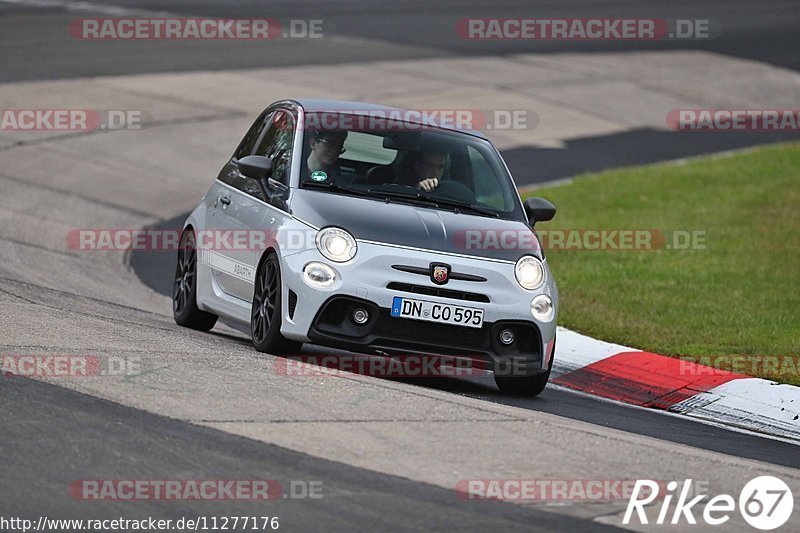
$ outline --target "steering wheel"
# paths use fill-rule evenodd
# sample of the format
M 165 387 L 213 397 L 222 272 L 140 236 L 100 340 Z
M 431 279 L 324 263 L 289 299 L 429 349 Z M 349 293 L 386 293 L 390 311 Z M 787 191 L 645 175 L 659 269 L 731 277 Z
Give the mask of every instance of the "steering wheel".
M 463 184 L 457 181 L 450 179 L 452 180 L 440 180 L 438 185 L 431 194 L 471 203 L 476 203 L 476 194 Z

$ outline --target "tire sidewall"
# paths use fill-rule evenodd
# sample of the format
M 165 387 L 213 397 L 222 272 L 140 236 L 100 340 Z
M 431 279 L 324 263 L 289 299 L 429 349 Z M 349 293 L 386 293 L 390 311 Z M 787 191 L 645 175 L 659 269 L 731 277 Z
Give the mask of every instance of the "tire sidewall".
M 182 311 L 178 314 L 175 309 L 175 296 L 174 294 L 176 281 L 173 275 L 173 298 L 172 307 L 174 320 L 179 325 L 202 331 L 210 331 L 216 323 L 218 316 L 198 309 L 196 296 L 199 283 L 198 258 L 198 251 L 196 245 L 196 237 L 192 229 L 187 228 L 181 235 L 179 242 L 180 247 L 185 247 L 184 242 L 187 240 L 186 235 L 191 235 L 192 242 L 192 246 L 194 250 L 194 259 L 192 267 L 194 273 L 191 287 L 187 296 L 187 300 Z M 176 264 L 175 276 L 177 274 L 180 265 Z M 181 248 L 178 253 L 180 260 Z
M 271 352 L 279 350 L 285 342 L 280 332 L 282 322 L 283 286 L 280 265 L 277 255 L 271 251 L 262 262 L 257 272 L 257 280 L 263 273 L 265 266 L 269 265 L 276 270 L 277 290 L 278 292 L 273 313 L 267 333 L 262 342 L 257 342 L 253 334 L 254 325 L 252 317 L 252 306 L 251 309 L 251 315 L 250 328 L 253 344 L 256 350 L 263 352 Z M 252 305 L 255 305 L 255 294 Z M 257 282 L 253 289 L 256 290 Z
M 495 382 L 502 392 L 514 395 L 537 396 L 543 392 L 549 380 L 555 357 L 555 348 L 556 338 L 554 337 L 553 341 L 552 354 L 546 371 L 542 373 L 530 376 L 521 377 L 495 376 Z

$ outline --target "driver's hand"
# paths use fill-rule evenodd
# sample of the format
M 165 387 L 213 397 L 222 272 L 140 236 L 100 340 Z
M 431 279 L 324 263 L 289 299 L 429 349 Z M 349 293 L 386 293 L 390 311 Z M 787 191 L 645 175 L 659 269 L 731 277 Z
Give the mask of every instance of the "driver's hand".
M 431 192 L 438 186 L 439 180 L 436 178 L 429 178 L 423 180 L 418 183 L 417 188 L 424 190 L 426 192 Z

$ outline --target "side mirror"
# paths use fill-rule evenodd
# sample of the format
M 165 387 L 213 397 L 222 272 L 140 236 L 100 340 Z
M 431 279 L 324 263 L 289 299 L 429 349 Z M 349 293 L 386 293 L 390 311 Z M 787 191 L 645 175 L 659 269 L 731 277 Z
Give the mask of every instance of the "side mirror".
M 273 167 L 272 162 L 269 158 L 262 156 L 247 156 L 242 158 L 238 162 L 239 170 L 241 174 L 249 178 L 262 182 L 271 176 Z
M 524 203 L 525 212 L 532 227 L 537 222 L 544 222 L 553 219 L 556 213 L 556 207 L 549 201 L 543 198 L 536 197 L 527 199 Z

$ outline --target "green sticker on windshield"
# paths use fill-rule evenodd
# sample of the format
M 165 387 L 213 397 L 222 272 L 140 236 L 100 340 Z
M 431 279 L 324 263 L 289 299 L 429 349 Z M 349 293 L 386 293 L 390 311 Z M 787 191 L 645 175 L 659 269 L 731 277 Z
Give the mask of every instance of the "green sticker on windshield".
M 327 180 L 328 178 L 327 174 L 323 171 L 316 171 L 311 174 L 311 179 L 316 182 L 322 182 Z

